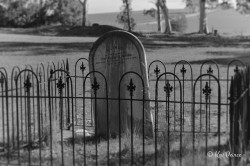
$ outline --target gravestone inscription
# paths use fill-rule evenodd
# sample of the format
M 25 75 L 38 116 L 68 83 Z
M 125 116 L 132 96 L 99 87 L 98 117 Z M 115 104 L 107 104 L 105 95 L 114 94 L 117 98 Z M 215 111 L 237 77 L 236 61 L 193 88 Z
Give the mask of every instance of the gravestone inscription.
M 123 31 L 113 31 L 107 33 L 98 39 L 94 44 L 90 52 L 89 59 L 89 63 L 90 71 L 97 71 L 103 74 L 106 79 L 108 88 L 106 92 L 105 85 L 103 77 L 97 73 L 91 74 L 91 79 L 92 85 L 95 81 L 99 82 L 100 87 L 96 94 L 98 98 L 105 98 L 107 92 L 110 100 L 101 99 L 98 99 L 94 106 L 96 110 L 96 115 L 97 135 L 107 135 L 107 110 L 109 114 L 109 131 L 111 135 L 117 135 L 119 132 L 119 110 L 121 114 L 121 131 L 124 132 L 128 129 L 131 129 L 131 113 L 132 111 L 133 126 L 133 130 L 137 130 L 142 131 L 142 126 L 144 125 L 145 136 L 152 137 L 153 133 L 153 129 L 152 118 L 150 109 L 150 105 L 148 101 L 143 102 L 141 101 L 134 101 L 124 100 L 118 100 L 119 95 L 120 93 L 120 99 L 130 99 L 131 94 L 128 90 L 128 85 L 133 81 L 134 90 L 133 95 L 133 99 L 143 100 L 143 89 L 142 82 L 144 83 L 145 89 L 145 100 L 149 100 L 149 87 L 146 57 L 143 45 L 142 44 L 137 37 L 130 33 Z M 120 84 L 120 89 L 119 87 L 119 83 L 124 73 L 131 71 L 138 73 L 138 75 L 130 73 L 124 76 Z M 139 75 L 142 77 L 143 81 L 137 76 Z M 143 112 L 144 114 L 144 124 L 143 122 Z

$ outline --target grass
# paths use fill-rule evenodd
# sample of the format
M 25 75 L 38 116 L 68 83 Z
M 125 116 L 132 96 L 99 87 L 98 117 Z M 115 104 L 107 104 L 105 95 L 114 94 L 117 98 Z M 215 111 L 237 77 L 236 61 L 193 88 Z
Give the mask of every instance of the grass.
M 179 135 L 177 134 L 171 133 L 170 137 L 168 137 L 166 132 L 159 135 L 158 148 L 158 157 L 157 159 L 158 163 L 167 164 L 168 162 L 168 152 L 167 141 L 170 145 L 170 154 L 169 159 L 170 165 L 179 165 L 180 161 L 180 156 Z M 198 135 L 196 137 L 196 142 L 203 142 L 197 144 L 195 154 L 190 143 L 192 139 L 192 135 L 190 134 L 183 135 L 182 153 L 182 157 L 181 157 L 183 165 L 192 165 L 194 155 L 195 159 L 195 165 L 200 166 L 205 165 L 204 160 L 206 159 L 205 155 L 204 146 L 204 136 Z M 84 154 L 84 150 L 82 138 L 76 138 L 75 147 L 75 161 L 77 166 L 81 166 L 84 162 L 84 155 L 86 155 L 86 161 L 87 165 L 95 165 L 96 159 L 95 141 L 88 141 L 86 145 L 86 154 Z M 72 144 L 68 143 L 69 142 L 64 143 L 64 155 L 62 161 L 61 149 L 61 145 L 58 141 L 57 143 L 53 144 L 53 165 L 59 166 L 63 164 L 66 165 L 72 165 L 73 161 L 72 150 Z M 123 165 L 127 165 L 131 163 L 131 145 L 130 134 L 128 133 L 123 135 L 121 141 L 121 161 Z M 142 139 L 139 135 L 135 134 L 133 143 L 134 163 L 136 165 L 141 165 L 143 161 L 142 154 Z M 154 141 L 150 140 L 145 140 L 145 165 L 154 165 L 155 159 L 154 152 L 155 154 L 155 148 Z M 119 144 L 117 139 L 111 139 L 109 147 L 110 147 L 109 155 L 110 159 L 109 161 L 110 165 L 118 165 L 119 161 Z M 107 140 L 101 140 L 98 144 L 98 163 L 101 165 L 106 165 L 107 161 Z M 42 149 L 42 164 L 46 165 L 50 163 L 50 150 L 48 146 L 44 146 Z M 31 151 L 31 163 L 38 164 L 39 158 L 39 149 L 35 149 Z M 21 156 L 21 162 L 24 164 L 28 164 L 28 158 L 29 152 L 23 148 L 20 152 Z M 217 157 L 211 158 L 207 157 L 208 165 L 217 165 Z M 221 165 L 227 165 L 228 163 L 227 158 L 221 158 Z M 208 149 L 214 152 L 216 151 L 216 146 Z M 222 153 L 227 149 L 222 149 L 221 152 Z M 12 153 L 11 157 L 17 155 Z

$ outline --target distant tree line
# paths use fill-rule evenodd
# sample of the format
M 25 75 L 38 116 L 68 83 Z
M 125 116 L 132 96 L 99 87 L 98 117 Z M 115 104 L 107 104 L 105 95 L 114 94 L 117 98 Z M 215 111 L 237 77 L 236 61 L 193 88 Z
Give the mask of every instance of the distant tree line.
M 0 27 L 35 27 L 45 25 L 57 24 L 62 25 L 76 26 L 80 25 L 85 27 L 87 23 L 87 4 L 88 0 L 0 0 Z M 169 10 L 167 5 L 166 0 L 153 0 L 155 8 L 144 10 L 144 14 L 149 15 L 156 18 L 157 21 L 158 31 L 161 31 L 165 33 L 171 33 L 172 29 L 177 30 L 183 30 L 186 25 L 186 21 L 185 16 L 182 16 L 177 19 L 172 18 L 170 22 L 169 14 Z M 221 4 L 219 4 L 218 0 L 183 0 L 186 4 L 186 8 L 191 12 L 199 12 L 199 33 L 208 33 L 207 26 L 206 9 L 208 5 L 214 8 L 219 6 L 223 9 L 227 9 L 231 7 L 230 4 L 230 0 L 223 0 Z M 117 22 L 124 25 L 124 29 L 131 31 L 135 28 L 136 24 L 136 20 L 132 16 L 132 0 L 122 0 L 121 12 L 117 16 Z M 240 13 L 245 14 L 250 14 L 250 0 L 237 0 L 237 9 Z M 164 20 L 164 26 L 161 25 L 161 20 Z
M 43 25 L 58 24 L 69 25 L 73 26 L 82 24 L 84 27 L 86 23 L 86 19 L 81 19 L 81 13 L 86 13 L 86 4 L 87 0 L 0 0 L 0 20 L 1 18 L 0 26 L 5 27 L 34 27 Z
M 171 29 L 178 30 L 182 30 L 186 25 L 186 20 L 183 16 L 178 19 L 170 19 L 169 16 L 169 12 L 166 0 L 154 0 L 153 2 L 157 8 L 153 8 L 149 9 L 143 11 L 145 15 L 149 15 L 156 18 L 157 19 L 158 31 L 161 31 L 161 29 L 164 29 L 164 33 L 171 33 Z M 223 9 L 227 9 L 232 8 L 230 1 L 231 0 L 224 0 L 220 3 L 219 4 L 219 0 L 184 0 L 182 1 L 186 3 L 186 8 L 192 13 L 199 12 L 199 28 L 198 32 L 201 33 L 209 33 L 207 26 L 206 8 L 209 6 L 211 8 L 215 8 L 220 7 Z M 242 14 L 250 14 L 250 0 L 236 0 L 237 4 L 237 10 Z M 161 19 L 165 20 L 164 21 L 164 27 L 161 26 Z

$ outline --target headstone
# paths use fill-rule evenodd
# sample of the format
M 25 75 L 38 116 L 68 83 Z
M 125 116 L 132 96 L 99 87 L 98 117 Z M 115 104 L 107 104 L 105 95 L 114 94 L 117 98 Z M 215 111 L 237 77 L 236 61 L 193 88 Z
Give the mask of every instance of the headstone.
M 106 77 L 108 88 L 108 97 L 114 99 L 108 101 L 109 121 L 109 130 L 111 135 L 118 135 L 119 131 L 119 107 L 121 114 L 121 131 L 122 133 L 131 128 L 130 123 L 131 125 L 131 102 L 128 100 L 121 100 L 119 105 L 118 96 L 119 98 L 119 81 L 124 73 L 132 71 L 138 73 L 143 79 L 145 87 L 145 100 L 149 100 L 149 87 L 146 56 L 143 46 L 136 36 L 130 33 L 123 31 L 113 31 L 105 34 L 94 43 L 89 56 L 89 63 L 90 71 L 97 71 L 102 73 Z M 142 117 L 143 110 L 145 115 L 144 125 L 145 135 L 147 137 L 153 137 L 153 127 L 149 101 L 144 102 L 144 111 L 143 109 L 143 101 L 132 101 L 133 115 L 133 130 L 139 130 L 141 134 L 143 124 Z M 133 99 L 143 99 L 142 86 L 142 82 L 139 77 L 134 74 L 130 74 L 125 76 L 121 83 L 120 94 L 120 99 L 130 99 L 130 93 L 128 90 L 128 86 L 132 78 L 135 89 L 133 96 Z M 96 109 L 96 115 L 97 135 L 107 135 L 107 101 L 104 99 L 99 99 L 94 105 L 94 109 Z M 96 94 L 98 98 L 106 98 L 106 93 L 104 81 L 100 74 L 94 73 L 96 74 L 91 75 L 91 82 L 93 85 L 95 77 L 100 87 Z

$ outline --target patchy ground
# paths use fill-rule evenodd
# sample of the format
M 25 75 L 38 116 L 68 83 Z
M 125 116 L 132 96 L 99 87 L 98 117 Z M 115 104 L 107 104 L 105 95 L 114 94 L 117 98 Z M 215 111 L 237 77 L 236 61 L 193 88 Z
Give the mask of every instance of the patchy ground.
M 0 66 L 9 68 L 15 65 L 21 66 L 27 64 L 35 65 L 38 63 L 47 63 L 51 61 L 59 61 L 57 60 L 68 58 L 70 62 L 74 62 L 81 57 L 87 57 L 93 42 L 98 38 L 94 35 L 77 35 L 78 37 L 75 36 L 77 30 L 80 34 L 81 29 L 77 28 L 73 30 L 70 28 L 54 27 L 48 28 L 41 28 L 41 31 L 34 29 L 0 29 L 0 54 L 2 61 L 0 62 Z M 248 55 L 250 51 L 250 37 L 226 37 L 207 35 L 190 34 L 186 35 L 177 35 L 142 34 L 143 36 L 139 35 L 146 51 L 148 62 L 159 59 L 166 63 L 170 64 L 184 59 L 193 63 L 201 63 L 203 60 L 212 59 L 221 64 L 227 64 L 230 60 L 235 58 L 243 60 L 245 62 L 250 62 Z M 50 35 L 45 37 L 44 32 L 49 31 Z M 94 30 L 89 30 L 85 33 L 93 33 Z M 64 33 L 68 35 L 60 35 L 60 33 Z M 108 31 L 113 29 L 111 27 Z M 104 33 L 96 35 L 99 36 Z

